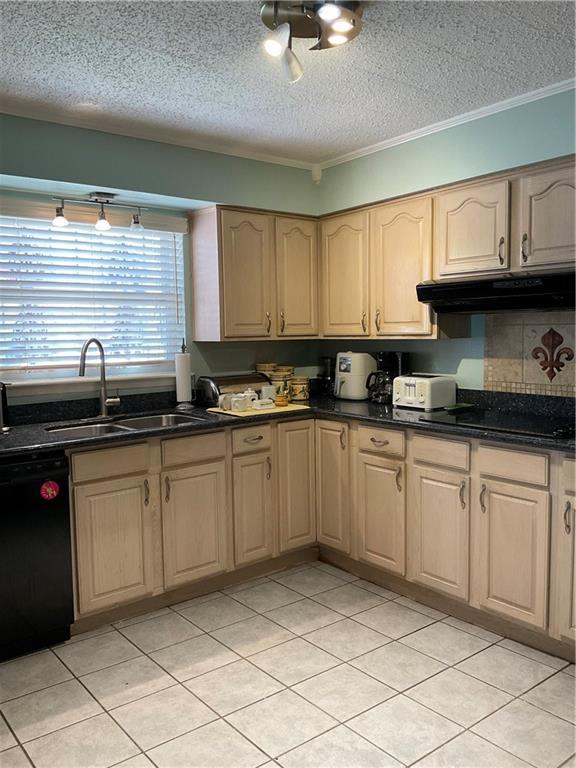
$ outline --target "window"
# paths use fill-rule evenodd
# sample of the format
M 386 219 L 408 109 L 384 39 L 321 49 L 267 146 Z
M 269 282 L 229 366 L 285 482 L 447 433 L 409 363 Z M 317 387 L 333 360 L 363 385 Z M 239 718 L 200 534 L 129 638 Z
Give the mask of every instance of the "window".
M 80 351 L 84 341 L 91 336 L 98 337 L 105 347 L 107 366 L 112 373 L 120 373 L 172 370 L 174 356 L 185 334 L 183 286 L 183 235 L 170 232 L 147 230 L 140 232 L 116 226 L 107 232 L 97 233 L 92 224 L 72 224 L 56 231 L 47 220 L 0 216 L 0 373 L 8 380 L 77 375 Z M 93 348 L 89 354 L 90 363 L 97 360 Z

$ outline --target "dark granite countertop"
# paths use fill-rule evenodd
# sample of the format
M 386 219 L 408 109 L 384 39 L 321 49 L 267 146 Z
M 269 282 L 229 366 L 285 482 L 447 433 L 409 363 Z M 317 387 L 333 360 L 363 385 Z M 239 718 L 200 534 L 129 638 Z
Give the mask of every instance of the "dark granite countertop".
M 64 438 L 58 431 L 47 431 L 47 427 L 54 426 L 56 421 L 15 426 L 8 434 L 0 436 L 0 458 L 8 458 L 26 453 L 102 446 L 136 442 L 155 437 L 174 437 L 277 419 L 300 419 L 313 416 L 331 419 L 349 419 L 376 425 L 407 427 L 421 432 L 451 435 L 464 438 L 473 438 L 539 449 L 574 453 L 576 446 L 575 439 L 554 438 L 479 429 L 450 424 L 427 423 L 418 420 L 422 412 L 406 409 L 398 409 L 365 401 L 345 401 L 326 397 L 311 402 L 309 411 L 258 413 L 251 417 L 241 418 L 231 415 L 212 414 L 201 408 L 196 408 L 193 412 L 199 419 L 186 424 L 113 433 L 98 436 L 78 438 Z M 162 413 L 174 412 L 174 408 L 163 408 Z M 57 426 L 64 426 L 65 422 L 58 421 Z M 93 422 L 101 421 L 94 417 Z

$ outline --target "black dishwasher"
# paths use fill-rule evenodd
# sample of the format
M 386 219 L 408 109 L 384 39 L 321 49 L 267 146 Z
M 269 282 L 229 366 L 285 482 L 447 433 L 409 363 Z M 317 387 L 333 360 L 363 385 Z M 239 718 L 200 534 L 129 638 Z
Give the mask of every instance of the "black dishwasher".
M 18 458 L 0 457 L 0 659 L 4 659 L 68 639 L 73 618 L 73 595 L 68 470 L 68 459 L 62 452 L 28 453 Z

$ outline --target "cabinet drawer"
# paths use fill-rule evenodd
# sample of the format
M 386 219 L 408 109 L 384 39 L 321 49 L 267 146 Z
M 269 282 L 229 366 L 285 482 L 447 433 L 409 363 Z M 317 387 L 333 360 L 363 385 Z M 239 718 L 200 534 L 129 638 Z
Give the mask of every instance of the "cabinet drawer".
M 517 481 L 533 485 L 547 486 L 549 481 L 549 457 L 544 454 L 538 454 L 518 451 L 486 445 L 480 445 L 478 452 L 478 465 L 480 474 Z
M 425 436 L 421 435 L 414 435 L 412 441 L 413 455 L 415 460 L 431 464 L 465 471 L 469 471 L 470 459 L 470 445 L 465 442 Z
M 399 456 L 404 456 L 405 452 L 405 434 L 401 431 L 360 426 L 358 430 L 358 444 L 360 450 Z
M 263 424 L 234 430 L 232 434 L 233 446 L 233 454 L 240 454 L 269 449 L 271 445 L 271 428 L 270 424 Z
M 73 454 L 72 459 L 72 478 L 74 482 L 82 482 L 99 479 L 104 479 L 147 471 L 149 462 L 149 450 L 147 442 L 135 445 L 131 445 Z
M 562 474 L 563 481 L 562 486 L 562 491 L 567 492 L 576 492 L 576 460 L 568 458 L 566 458 L 563 463 Z
M 225 456 L 226 451 L 225 436 L 224 431 L 200 435 L 162 440 L 162 462 L 164 466 L 183 464 L 189 464 Z

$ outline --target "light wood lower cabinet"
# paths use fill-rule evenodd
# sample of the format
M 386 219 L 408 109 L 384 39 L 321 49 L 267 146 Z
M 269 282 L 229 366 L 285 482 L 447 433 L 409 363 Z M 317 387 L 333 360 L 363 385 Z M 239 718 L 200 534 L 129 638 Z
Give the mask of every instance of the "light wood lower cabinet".
M 350 553 L 350 479 L 349 456 L 349 426 L 345 423 L 326 420 L 316 420 L 316 489 L 318 540 L 321 543 L 348 554 Z
M 481 478 L 478 499 L 474 502 L 475 530 L 474 545 L 477 550 L 478 561 L 474 596 L 481 607 L 540 628 L 547 627 L 549 552 L 549 495 L 547 491 L 494 481 Z
M 153 506 L 151 502 L 152 483 L 157 481 L 157 477 L 135 476 L 116 480 L 91 483 L 74 489 L 76 543 L 77 550 L 78 606 L 81 614 L 104 609 L 149 595 L 153 590 Z
M 552 554 L 555 573 L 555 590 L 554 599 L 551 609 L 553 613 L 551 624 L 555 635 L 564 640 L 576 641 L 576 497 L 573 492 L 568 492 L 560 499 L 555 512 L 557 516 Z
M 411 579 L 435 590 L 460 599 L 468 599 L 469 573 L 470 482 L 468 477 L 456 472 L 415 466 L 410 468 L 410 496 L 409 575 Z
M 227 570 L 227 560 L 226 465 L 224 459 L 165 472 L 161 479 L 164 557 L 164 581 L 166 587 L 174 587 Z
M 239 565 L 271 557 L 274 551 L 274 532 L 272 502 L 272 460 L 270 452 L 266 452 L 234 457 L 233 462 L 235 563 Z
M 282 423 L 278 424 L 279 526 L 280 552 L 282 552 L 313 544 L 316 540 L 315 482 L 314 420 L 307 420 Z
M 358 456 L 357 482 L 359 535 L 358 550 L 360 559 L 401 575 L 405 574 L 405 468 L 404 463 L 361 452 Z

